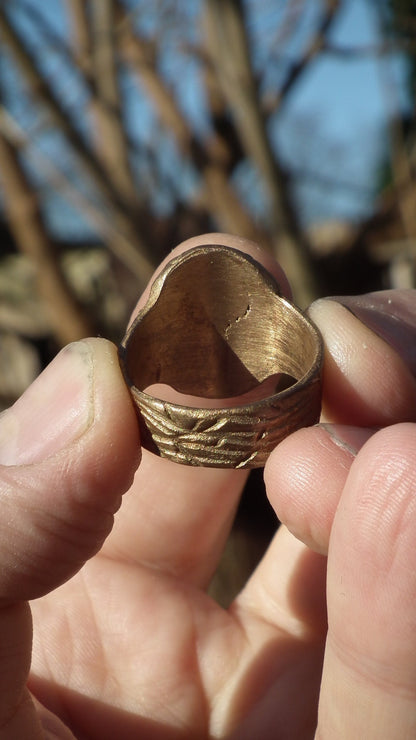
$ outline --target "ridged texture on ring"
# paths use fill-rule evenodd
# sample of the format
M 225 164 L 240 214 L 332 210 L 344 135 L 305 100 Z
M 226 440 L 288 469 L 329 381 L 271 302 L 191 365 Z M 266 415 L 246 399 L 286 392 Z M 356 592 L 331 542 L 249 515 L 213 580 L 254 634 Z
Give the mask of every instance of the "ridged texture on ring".
M 321 401 L 320 378 L 315 376 L 308 386 L 293 392 L 291 388 L 263 401 L 243 407 L 220 409 L 199 409 L 179 406 L 153 397 L 133 389 L 133 394 L 140 411 L 140 426 L 143 445 L 157 454 L 182 464 L 212 467 L 254 468 L 263 466 L 274 447 L 290 433 L 302 427 L 314 424 L 319 420 Z

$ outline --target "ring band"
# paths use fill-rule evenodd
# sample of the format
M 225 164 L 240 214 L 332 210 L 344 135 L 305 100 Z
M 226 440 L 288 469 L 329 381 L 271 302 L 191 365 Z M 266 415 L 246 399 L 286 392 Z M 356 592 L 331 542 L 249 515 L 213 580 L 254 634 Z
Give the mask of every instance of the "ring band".
M 158 455 L 182 464 L 212 467 L 254 468 L 263 466 L 274 447 L 291 432 L 318 422 L 321 407 L 322 339 L 317 329 L 303 313 L 281 295 L 278 284 L 259 262 L 237 249 L 219 245 L 206 245 L 188 250 L 171 260 L 153 282 L 147 303 L 128 330 L 119 349 L 120 365 L 137 407 L 142 446 Z M 198 397 L 197 403 L 205 402 L 205 407 L 194 407 L 188 397 L 185 404 L 153 396 L 149 388 L 160 383 L 166 384 L 180 393 Z

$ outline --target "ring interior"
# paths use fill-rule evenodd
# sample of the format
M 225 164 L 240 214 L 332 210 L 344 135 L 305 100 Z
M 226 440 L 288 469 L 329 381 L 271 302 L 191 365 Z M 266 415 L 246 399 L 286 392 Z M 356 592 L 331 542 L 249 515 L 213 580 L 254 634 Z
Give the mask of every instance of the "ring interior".
M 225 398 L 244 394 L 271 376 L 281 372 L 292 377 L 294 382 L 303 379 L 315 362 L 320 348 L 316 333 L 301 312 L 277 294 L 277 286 L 269 275 L 253 261 L 233 250 L 212 248 L 201 252 L 178 264 L 166 277 L 156 302 L 139 315 L 128 336 L 125 346 L 125 367 L 131 383 L 141 391 L 156 383 L 164 383 L 183 393 L 208 398 Z

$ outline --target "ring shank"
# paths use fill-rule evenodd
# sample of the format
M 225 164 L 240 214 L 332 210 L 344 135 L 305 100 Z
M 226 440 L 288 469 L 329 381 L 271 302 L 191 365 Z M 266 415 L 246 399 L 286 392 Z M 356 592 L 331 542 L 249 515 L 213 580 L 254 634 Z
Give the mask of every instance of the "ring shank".
M 322 359 L 321 339 L 315 327 L 297 308 L 279 295 L 279 288 L 269 273 L 253 259 L 235 249 L 212 245 L 193 249 L 171 261 L 154 283 L 148 302 L 128 331 L 120 349 L 120 362 L 138 408 L 143 445 L 160 455 L 185 464 L 225 467 L 257 467 L 263 465 L 272 448 L 285 436 L 296 428 L 317 422 L 320 409 L 320 379 Z M 237 397 L 248 392 L 276 372 L 292 376 L 294 382 L 289 388 L 253 403 L 224 408 L 203 408 L 203 399 Z M 170 403 L 154 397 L 144 391 L 154 383 L 165 383 L 182 393 L 199 396 L 200 408 Z

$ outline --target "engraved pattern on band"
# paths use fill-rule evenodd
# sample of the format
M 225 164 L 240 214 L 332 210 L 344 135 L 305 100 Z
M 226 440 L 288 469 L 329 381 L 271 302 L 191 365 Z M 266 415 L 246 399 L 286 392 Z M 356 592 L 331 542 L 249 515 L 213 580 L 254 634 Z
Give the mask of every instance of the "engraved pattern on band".
M 279 294 L 279 287 L 270 274 L 256 261 L 244 253 L 226 246 L 207 245 L 189 250 L 170 261 L 153 283 L 147 303 L 128 330 L 119 350 L 121 367 L 137 407 L 142 445 L 156 454 L 182 464 L 210 467 L 250 468 L 263 466 L 274 447 L 292 431 L 318 422 L 321 405 L 322 340 L 317 329 L 303 313 Z M 252 402 L 231 404 L 230 396 L 243 397 L 270 376 L 279 373 L 292 376 L 292 385 Z M 197 396 L 201 405 L 196 407 L 163 400 L 144 390 L 161 381 L 182 393 Z M 227 397 L 227 405 L 219 408 L 203 408 L 203 400 Z

